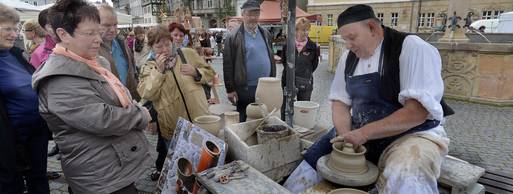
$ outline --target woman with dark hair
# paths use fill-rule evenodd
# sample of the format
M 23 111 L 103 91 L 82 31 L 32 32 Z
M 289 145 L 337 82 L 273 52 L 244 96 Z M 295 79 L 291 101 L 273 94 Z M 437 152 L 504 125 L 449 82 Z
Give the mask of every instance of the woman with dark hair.
M 17 25 L 19 21 L 19 16 L 15 11 L 0 2 L 0 152 L 3 156 L 0 160 L 0 194 L 21 194 L 26 189 L 29 194 L 42 194 L 49 193 L 49 189 L 48 180 L 46 176 L 47 164 L 48 130 L 45 122 L 39 114 L 38 107 L 38 97 L 31 86 L 31 76 L 35 69 L 31 66 L 23 56 L 23 51 L 13 45 L 19 31 Z
M 149 145 L 143 133 L 150 120 L 150 115 L 146 109 L 133 101 L 128 90 L 109 70 L 109 61 L 97 55 L 102 41 L 99 12 L 97 8 L 81 0 L 60 0 L 49 10 L 49 17 L 52 28 L 56 35 L 58 43 L 47 61 L 36 72 L 33 77 L 33 86 L 39 94 L 39 111 L 41 115 L 48 123 L 49 127 L 55 135 L 55 141 L 60 147 L 62 169 L 67 182 L 74 193 L 93 193 L 98 194 L 121 193 L 137 193 L 134 183 L 145 170 L 146 162 L 150 162 Z
M 136 26 L 134 29 L 135 39 L 133 46 L 134 54 L 134 58 L 135 64 L 138 70 L 139 70 L 141 66 L 145 63 L 148 57 L 150 50 L 150 49 L 147 45 L 146 33 L 145 32 L 144 28 L 140 26 Z
M 148 46 L 151 47 L 152 51 L 146 64 L 141 67 L 141 71 L 139 79 L 138 91 L 142 98 L 152 102 L 157 114 L 160 133 L 159 137 L 164 143 L 164 149 L 158 149 L 160 158 L 165 157 L 167 149 L 179 117 L 185 118 L 191 121 L 196 117 L 208 114 L 208 104 L 204 93 L 202 89 L 202 84 L 209 82 L 213 78 L 214 72 L 212 68 L 197 54 L 195 50 L 188 48 L 180 48 L 181 42 L 183 38 L 183 26 L 172 29 L 178 30 L 179 34 L 170 33 L 165 26 L 159 26 L 150 30 L 147 35 L 148 41 Z M 161 171 L 163 160 L 157 160 L 157 171 Z M 178 48 L 183 52 L 183 59 L 178 54 Z

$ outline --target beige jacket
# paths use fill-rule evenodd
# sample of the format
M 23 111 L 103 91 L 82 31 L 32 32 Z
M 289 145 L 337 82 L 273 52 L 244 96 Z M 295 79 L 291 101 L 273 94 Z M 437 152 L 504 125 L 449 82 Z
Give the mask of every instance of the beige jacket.
M 116 95 L 105 79 L 93 71 L 85 64 L 61 55 L 52 54 L 44 65 L 39 68 L 33 75 L 33 88 L 38 92 L 39 100 L 39 110 L 42 117 L 46 120 L 49 127 L 55 136 L 54 140 L 58 145 L 62 154 L 61 163 L 66 180 L 76 194 L 84 193 L 107 194 L 123 188 L 136 181 L 142 174 L 151 158 L 149 151 L 150 146 L 143 132 L 148 125 L 150 119 L 139 104 L 130 105 L 126 108 L 122 107 Z M 109 62 L 100 56 L 99 63 L 109 69 Z
M 182 64 L 179 59 L 173 69 L 179 84 L 177 85 L 171 71 L 167 71 L 163 74 L 156 69 L 156 62 L 153 60 L 149 60 L 141 68 L 141 72 L 139 78 L 140 82 L 137 89 L 142 99 L 152 101 L 155 108 L 158 114 L 158 120 L 162 136 L 167 140 L 171 139 L 177 122 L 180 117 L 189 119 L 185 107 L 184 102 L 185 101 L 190 114 L 191 119 L 200 116 L 208 114 L 208 103 L 202 85 L 211 81 L 215 74 L 214 70 L 197 54 L 195 50 L 188 48 L 182 48 L 183 52 L 188 64 L 195 66 L 201 75 L 201 80 L 196 82 L 192 76 L 181 74 L 180 69 Z M 177 86 L 179 85 L 185 100 L 181 96 Z

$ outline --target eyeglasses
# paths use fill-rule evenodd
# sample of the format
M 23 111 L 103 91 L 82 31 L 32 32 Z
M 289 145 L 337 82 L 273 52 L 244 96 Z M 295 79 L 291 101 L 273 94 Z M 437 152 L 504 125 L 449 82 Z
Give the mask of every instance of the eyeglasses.
M 100 35 L 101 37 L 102 32 L 100 31 L 93 31 L 85 32 L 75 31 L 75 34 L 77 34 L 90 38 L 95 37 Z
M 8 33 L 12 32 L 19 33 L 19 28 L 15 27 L 0 27 L 1 31 L 4 33 Z

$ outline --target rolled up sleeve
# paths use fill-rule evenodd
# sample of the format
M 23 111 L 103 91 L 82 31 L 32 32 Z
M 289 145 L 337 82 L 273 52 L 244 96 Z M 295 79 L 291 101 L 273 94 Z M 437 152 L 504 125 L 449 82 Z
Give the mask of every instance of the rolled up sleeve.
M 440 103 L 444 90 L 444 86 L 441 74 L 441 67 L 442 69 L 441 59 L 437 49 L 417 36 L 411 35 L 404 40 L 401 54 L 399 59 L 400 61 L 400 92 L 398 98 L 399 102 L 404 105 L 405 101 L 409 99 L 414 99 L 421 103 L 425 109 L 429 112 L 428 119 L 443 120 L 443 111 Z

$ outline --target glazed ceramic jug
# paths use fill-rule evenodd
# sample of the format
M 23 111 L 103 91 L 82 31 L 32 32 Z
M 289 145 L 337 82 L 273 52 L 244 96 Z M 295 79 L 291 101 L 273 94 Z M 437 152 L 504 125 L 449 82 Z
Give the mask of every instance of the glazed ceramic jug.
M 265 117 L 265 116 L 268 112 L 267 110 L 267 106 L 263 103 L 250 103 L 246 108 L 247 121 L 259 119 Z
M 281 79 L 273 77 L 263 77 L 259 79 L 258 84 L 255 95 L 255 102 L 265 103 L 268 112 L 270 112 L 276 108 L 274 115 L 280 117 L 281 113 L 281 108 L 283 101 L 283 91 L 281 85 Z

